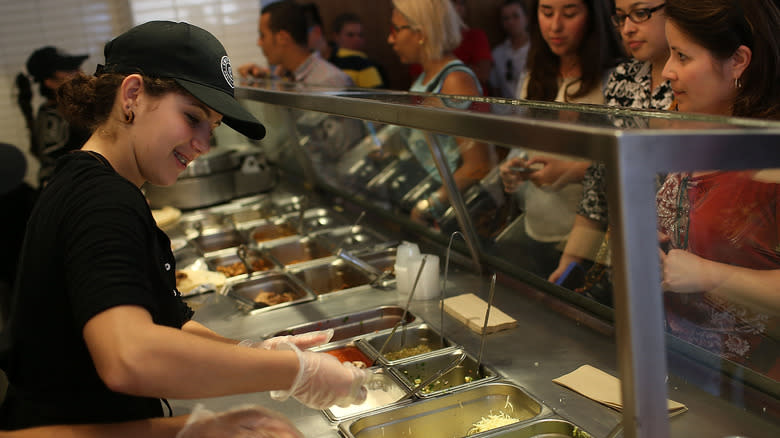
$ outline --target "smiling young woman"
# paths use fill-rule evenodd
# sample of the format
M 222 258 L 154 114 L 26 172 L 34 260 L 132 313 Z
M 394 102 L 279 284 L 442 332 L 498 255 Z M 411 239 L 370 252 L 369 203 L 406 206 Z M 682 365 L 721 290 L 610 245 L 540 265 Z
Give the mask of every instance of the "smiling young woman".
M 184 23 L 153 21 L 136 27 L 110 41 L 105 48 L 106 63 L 92 76 L 79 75 L 58 88 L 58 97 L 70 122 L 89 127 L 93 133 L 82 149 L 63 156 L 31 215 L 22 252 L 10 321 L 0 344 L 10 346 L 10 352 L 1 356 L 9 382 L 8 396 L 0 408 L 0 429 L 13 429 L 54 424 L 126 422 L 163 416 L 160 397 L 197 398 L 270 390 L 273 398 L 283 400 L 292 395 L 307 406 L 318 408 L 364 400 L 366 372 L 345 366 L 329 354 L 300 351 L 313 343 L 293 337 L 279 340 L 270 348 L 237 348 L 238 341 L 224 338 L 192 320 L 193 312 L 182 299 L 175 280 L 176 267 L 169 238 L 157 226 L 140 187 L 146 182 L 171 185 L 190 162 L 209 150 L 211 131 L 221 122 L 252 138 L 261 139 L 266 131 L 261 123 L 235 100 L 231 64 L 223 46 L 206 30 Z M 328 333 L 320 333 L 315 344 L 329 341 Z

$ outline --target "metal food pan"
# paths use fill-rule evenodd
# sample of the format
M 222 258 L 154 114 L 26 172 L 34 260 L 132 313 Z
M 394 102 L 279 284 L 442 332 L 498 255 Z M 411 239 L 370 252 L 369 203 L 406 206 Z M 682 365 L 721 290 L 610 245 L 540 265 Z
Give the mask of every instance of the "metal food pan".
M 169 234 L 175 234 L 185 236 L 190 239 L 196 237 L 201 233 L 211 233 L 219 231 L 223 229 L 225 225 L 224 218 L 221 214 L 209 212 L 204 210 L 201 210 L 182 214 L 178 222 L 173 225 L 166 227 Z M 201 231 L 197 231 L 199 227 Z
M 316 297 L 282 272 L 270 272 L 246 279 L 228 282 L 226 291 L 227 295 L 237 300 L 241 308 L 245 310 L 251 310 L 258 309 L 266 311 L 284 307 L 291 305 L 314 300 Z M 269 300 L 277 300 L 280 295 L 286 295 L 286 298 L 293 298 L 288 301 L 275 303 Z
M 226 215 L 226 220 L 234 224 L 237 228 L 241 228 L 247 226 L 252 223 L 266 219 L 274 215 L 274 211 L 270 202 L 266 202 L 244 208 Z
M 334 255 L 331 251 L 316 240 L 308 238 L 292 239 L 262 245 L 267 249 L 269 255 L 275 262 L 281 266 L 286 266 L 326 257 Z
M 213 252 L 228 248 L 233 248 L 246 243 L 246 240 L 240 232 L 232 228 L 222 231 L 201 235 L 191 240 L 191 241 L 204 255 Z
M 393 248 L 388 248 L 375 252 L 360 254 L 361 261 L 362 260 L 381 271 L 393 271 L 395 263 L 397 250 L 394 246 Z
M 299 211 L 301 208 L 305 200 L 303 196 L 299 196 L 290 194 L 273 194 L 271 199 L 273 206 L 273 211 L 278 215 L 291 212 Z
M 211 253 L 204 259 L 210 270 L 224 273 L 229 278 L 233 278 L 241 275 L 246 276 L 247 272 L 246 267 L 238 254 L 238 248 L 231 248 Z M 248 248 L 246 257 L 254 275 L 260 272 L 269 271 L 278 268 L 271 259 L 267 257 L 260 251 L 256 249 Z
M 533 421 L 513 429 L 509 427 L 483 433 L 481 436 L 493 438 L 593 438 L 592 435 L 570 422 L 562 419 L 554 418 L 546 418 Z
M 329 294 L 352 291 L 361 286 L 369 286 L 370 280 L 366 275 L 338 258 L 330 262 L 316 265 L 290 269 L 289 273 L 303 283 L 313 292 L 318 296 Z
M 326 417 L 333 422 L 343 421 L 343 420 L 376 411 L 389 409 L 411 403 L 411 399 L 407 397 L 407 391 L 401 383 L 393 376 L 381 368 L 376 367 L 368 369 L 372 374 L 371 379 L 367 385 L 367 395 L 366 399 L 363 403 L 346 407 L 333 406 L 324 410 Z
M 438 397 L 428 399 L 340 423 L 338 428 L 346 438 L 371 438 L 392 437 L 419 438 L 442 437 L 466 437 L 470 429 L 485 416 L 505 413 L 519 420 L 517 423 L 499 428 L 494 431 L 513 429 L 521 426 L 523 422 L 551 414 L 551 410 L 535 399 L 518 386 L 507 383 L 489 383 Z
M 254 243 L 260 243 L 292 236 L 296 235 L 297 231 L 295 225 L 288 221 L 279 219 L 271 221 L 263 221 L 263 223 L 255 226 L 248 231 L 248 240 Z
M 305 210 L 303 217 L 303 229 L 304 233 L 309 233 L 348 225 L 347 221 L 343 218 L 323 208 L 314 208 Z M 289 214 L 284 217 L 286 217 L 297 226 L 299 221 L 299 214 Z
M 497 372 L 484 364 L 478 365 L 475 358 L 467 354 L 464 360 L 458 365 L 418 392 L 419 397 L 424 398 L 434 397 L 444 393 L 459 390 L 496 380 L 499 376 Z M 441 350 L 433 355 L 421 356 L 413 361 L 394 365 L 391 372 L 411 391 L 438 371 L 445 368 L 461 355 L 464 351 L 460 348 L 447 351 Z
M 384 333 L 366 337 L 360 340 L 366 350 L 371 351 L 373 355 L 378 357 L 379 361 L 387 365 L 391 365 L 410 360 L 411 358 L 455 346 L 452 342 L 442 336 L 427 324 L 420 324 L 413 327 L 398 328 L 391 338 L 391 333 Z M 379 353 L 389 337 L 390 339 L 380 357 Z
M 371 229 L 361 226 L 343 226 L 341 227 L 316 233 L 317 238 L 327 243 L 328 246 L 337 249 L 342 249 L 359 252 L 369 249 L 389 240 L 388 238 Z
M 334 335 L 331 341 L 333 342 L 351 338 L 392 328 L 402 317 L 405 309 L 395 306 L 384 306 L 350 314 L 345 314 L 331 318 L 303 324 L 280 331 L 269 336 L 293 335 L 332 328 L 334 329 Z M 405 320 L 408 325 L 418 319 L 411 312 L 407 312 Z

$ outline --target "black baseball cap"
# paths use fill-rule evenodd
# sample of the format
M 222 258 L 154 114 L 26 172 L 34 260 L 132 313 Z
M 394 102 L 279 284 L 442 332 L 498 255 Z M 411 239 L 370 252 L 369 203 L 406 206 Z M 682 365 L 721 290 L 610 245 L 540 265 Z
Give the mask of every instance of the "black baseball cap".
M 182 22 L 178 23 L 167 21 L 150 21 L 133 28 L 107 43 L 104 49 L 106 66 L 98 66 L 98 74 L 102 71 L 126 74 L 139 73 L 152 77 L 173 79 L 197 99 L 212 109 L 222 114 L 224 123 L 241 133 L 252 139 L 262 139 L 265 134 L 265 127 L 235 99 L 233 74 L 231 64 L 223 45 L 209 32 L 196 26 Z
M 43 82 L 44 80 L 52 77 L 56 71 L 71 71 L 79 69 L 82 64 L 90 55 L 71 55 L 53 46 L 45 46 L 34 51 L 28 59 L 26 65 L 28 73 L 34 78 L 36 82 Z

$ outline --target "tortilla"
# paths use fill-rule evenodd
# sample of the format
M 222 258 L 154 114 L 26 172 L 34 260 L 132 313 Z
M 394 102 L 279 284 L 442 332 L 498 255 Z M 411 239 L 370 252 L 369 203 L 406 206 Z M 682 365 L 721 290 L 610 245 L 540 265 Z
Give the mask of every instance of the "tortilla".
M 176 271 L 176 278 L 177 288 L 182 295 L 188 295 L 196 288 L 202 285 L 213 285 L 215 290 L 219 290 L 226 282 L 226 276 L 222 273 L 203 270 L 196 270 L 182 269 Z
M 166 206 L 161 209 L 152 210 L 152 214 L 159 228 L 163 228 L 174 224 L 179 221 L 182 214 L 180 210 L 170 206 Z

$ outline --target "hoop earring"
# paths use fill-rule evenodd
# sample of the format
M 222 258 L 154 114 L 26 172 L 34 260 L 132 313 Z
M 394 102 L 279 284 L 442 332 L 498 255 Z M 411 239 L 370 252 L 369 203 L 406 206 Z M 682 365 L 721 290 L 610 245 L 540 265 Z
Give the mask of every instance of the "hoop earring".
M 740 78 L 738 77 L 736 78 L 735 79 L 735 88 L 738 89 L 742 88 L 743 85 Z
M 125 115 L 125 123 L 130 124 L 132 124 L 134 120 L 134 112 L 131 110 L 129 110 L 129 115 L 127 112 Z

